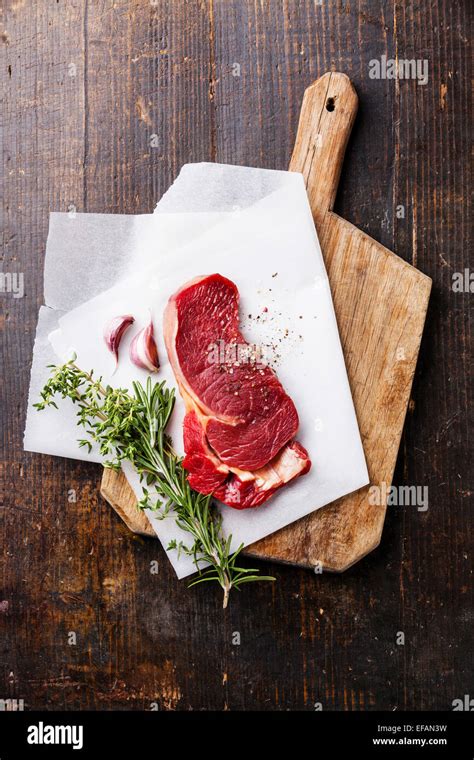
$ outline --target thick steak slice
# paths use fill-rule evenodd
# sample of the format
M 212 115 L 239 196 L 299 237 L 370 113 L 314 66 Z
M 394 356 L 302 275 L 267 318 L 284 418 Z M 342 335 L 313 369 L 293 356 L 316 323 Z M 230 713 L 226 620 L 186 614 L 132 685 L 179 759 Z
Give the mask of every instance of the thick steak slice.
M 204 494 L 212 494 L 223 503 L 238 509 L 258 506 L 266 501 L 280 488 L 310 469 L 311 462 L 305 449 L 292 439 L 298 427 L 298 418 L 295 407 L 271 369 L 254 361 L 251 348 L 239 331 L 239 296 L 236 285 L 218 274 L 197 278 L 183 286 L 169 301 L 164 318 L 164 335 L 168 353 L 187 411 L 184 424 L 185 467 L 191 487 Z
M 222 347 L 226 356 L 233 353 L 226 349 L 238 347 L 233 356 L 243 355 L 248 345 L 239 330 L 239 293 L 234 283 L 219 274 L 199 277 L 187 283 L 171 297 L 164 314 L 164 336 L 170 361 L 181 390 L 201 412 L 201 422 L 208 442 L 213 452 L 223 464 L 243 470 L 254 471 L 267 465 L 295 435 L 298 427 L 298 416 L 294 405 L 271 368 L 253 362 L 249 358 L 239 361 L 221 361 Z

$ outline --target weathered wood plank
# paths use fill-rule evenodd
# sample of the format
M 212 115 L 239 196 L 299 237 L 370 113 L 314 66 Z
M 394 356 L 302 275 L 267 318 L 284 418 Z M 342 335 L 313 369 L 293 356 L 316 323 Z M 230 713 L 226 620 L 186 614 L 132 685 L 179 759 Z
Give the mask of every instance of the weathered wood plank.
M 470 223 L 466 212 L 467 154 L 470 121 L 467 3 L 432 0 L 383 5 L 373 0 L 351 3 L 336 0 L 287 2 L 162 0 L 155 6 L 146 0 L 59 3 L 5 0 L 0 63 L 7 98 L 4 113 L 4 261 L 12 271 L 25 272 L 26 296 L 21 300 L 2 293 L 2 505 L 0 512 L 3 551 L 0 602 L 0 696 L 24 697 L 27 707 L 144 709 L 156 700 L 162 708 L 311 709 L 318 700 L 327 709 L 447 709 L 471 688 L 472 538 L 469 473 L 470 294 L 451 292 L 451 274 L 468 266 Z M 42 263 L 49 212 L 76 203 L 79 211 L 148 212 L 185 160 L 215 159 L 279 168 L 288 166 L 304 88 L 330 68 L 345 71 L 353 81 L 363 105 L 347 153 L 335 211 L 434 278 L 434 290 L 395 482 L 429 486 L 429 511 L 393 507 L 388 510 L 382 547 L 342 577 L 266 565 L 279 579 L 271 590 L 259 585 L 236 596 L 223 620 L 218 596 L 207 589 L 188 590 L 174 579 L 156 542 L 133 537 L 98 496 L 99 471 L 93 466 L 25 454 L 21 446 L 28 382 L 27 369 L 41 295 Z M 428 59 L 429 84 L 369 79 L 368 63 L 384 54 Z M 163 149 L 149 150 L 149 124 L 137 117 L 139 96 L 162 127 Z M 78 82 L 61 79 L 62 66 L 78 61 Z M 83 91 L 84 56 L 88 59 L 89 86 Z M 66 644 L 70 629 L 79 633 L 76 647 Z M 396 631 L 405 631 L 405 647 L 395 645 Z M 231 76 L 233 62 L 241 63 L 241 79 Z M 232 631 L 241 631 L 241 646 L 232 646 Z M 152 560 L 160 562 L 158 576 L 148 572 Z M 77 503 L 66 501 L 69 489 L 76 489 Z M 89 140 L 84 140 L 87 96 Z M 400 203 L 405 207 L 405 218 L 395 217 Z

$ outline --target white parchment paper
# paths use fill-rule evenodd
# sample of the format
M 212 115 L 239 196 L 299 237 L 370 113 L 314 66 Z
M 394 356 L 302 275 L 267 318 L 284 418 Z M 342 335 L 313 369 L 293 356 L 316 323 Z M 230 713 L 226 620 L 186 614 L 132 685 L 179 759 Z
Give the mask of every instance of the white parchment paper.
M 134 313 L 138 330 L 153 316 L 162 368 L 157 377 L 175 385 L 162 340 L 162 314 L 168 298 L 182 284 L 196 275 L 219 272 L 237 283 L 241 296 L 242 329 L 248 340 L 265 345 L 281 381 L 294 400 L 301 418 L 298 439 L 308 450 L 313 463 L 311 472 L 278 492 L 269 502 L 256 509 L 239 511 L 222 506 L 224 532 L 232 533 L 234 545 L 254 542 L 346 494 L 368 484 L 368 475 L 346 372 L 327 277 L 302 178 L 300 174 L 209 164 L 183 166 L 180 176 L 158 205 L 153 215 L 117 219 L 116 228 L 108 216 L 102 228 L 99 215 L 76 215 L 74 222 L 81 227 L 79 246 L 76 232 L 74 263 L 77 280 L 84 268 L 93 267 L 94 277 L 87 276 L 87 287 L 81 289 L 68 271 L 55 276 L 51 262 L 60 257 L 56 226 L 61 222 L 61 249 L 68 250 L 71 234 L 64 233 L 70 220 L 54 220 L 48 241 L 45 291 L 53 307 L 65 309 L 65 287 L 75 293 L 74 305 L 86 293 L 94 296 L 67 313 L 58 313 L 49 338 L 57 356 L 64 359 L 74 349 L 81 367 L 94 370 L 112 384 L 129 388 L 133 379 L 145 379 L 147 375 L 128 361 L 128 345 L 134 334 L 132 327 L 123 340 L 118 371 L 113 375 L 114 361 L 103 344 L 102 327 L 111 317 L 121 313 Z M 77 436 L 74 418 L 61 416 L 60 431 L 47 429 L 47 453 L 88 458 L 71 443 Z M 46 451 L 46 429 L 39 413 L 29 413 L 24 448 Z M 171 515 L 159 522 L 150 511 L 148 515 L 165 548 L 171 538 L 181 538 Z M 182 451 L 183 404 L 178 400 L 170 431 L 177 451 Z M 167 553 L 179 577 L 189 575 L 194 569 L 190 559 L 173 551 Z M 42 355 L 35 350 L 31 387 L 40 383 Z M 132 467 L 123 469 L 139 499 L 142 487 Z M 43 325 L 40 319 L 38 347 L 47 349 Z M 108 257 L 102 255 L 103 233 L 107 236 Z

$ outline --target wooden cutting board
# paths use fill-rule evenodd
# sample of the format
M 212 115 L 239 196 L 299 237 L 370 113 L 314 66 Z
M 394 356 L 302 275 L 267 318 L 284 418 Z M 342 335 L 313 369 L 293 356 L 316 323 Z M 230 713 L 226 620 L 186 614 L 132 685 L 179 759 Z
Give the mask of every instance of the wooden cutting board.
M 341 73 L 331 72 L 324 75 L 305 91 L 296 141 L 289 169 L 304 174 L 309 199 L 328 273 L 350 382 L 372 485 L 386 484 L 385 495 L 391 484 L 411 389 L 431 288 L 432 280 L 332 211 L 347 142 L 356 116 L 358 101 L 356 93 L 348 77 Z M 377 503 L 366 487 L 321 509 L 247 548 L 245 554 L 263 559 L 334 571 L 343 571 L 377 547 L 380 542 L 387 502 Z M 105 469 L 100 492 L 133 532 L 155 536 L 147 518 L 136 509 L 136 498 L 123 475 Z

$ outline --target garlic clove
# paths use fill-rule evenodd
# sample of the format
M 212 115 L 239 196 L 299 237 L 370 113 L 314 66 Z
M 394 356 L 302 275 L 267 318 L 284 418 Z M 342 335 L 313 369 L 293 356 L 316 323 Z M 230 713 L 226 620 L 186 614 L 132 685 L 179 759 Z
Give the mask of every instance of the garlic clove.
M 160 366 L 157 348 L 154 336 L 153 322 L 151 320 L 149 325 L 141 330 L 133 339 L 130 346 L 130 360 L 138 367 L 153 372 L 158 371 Z
M 104 330 L 104 340 L 110 352 L 114 354 L 117 366 L 118 363 L 118 353 L 121 340 L 126 331 L 135 320 L 133 316 L 129 315 L 123 315 L 112 318 L 107 324 Z

